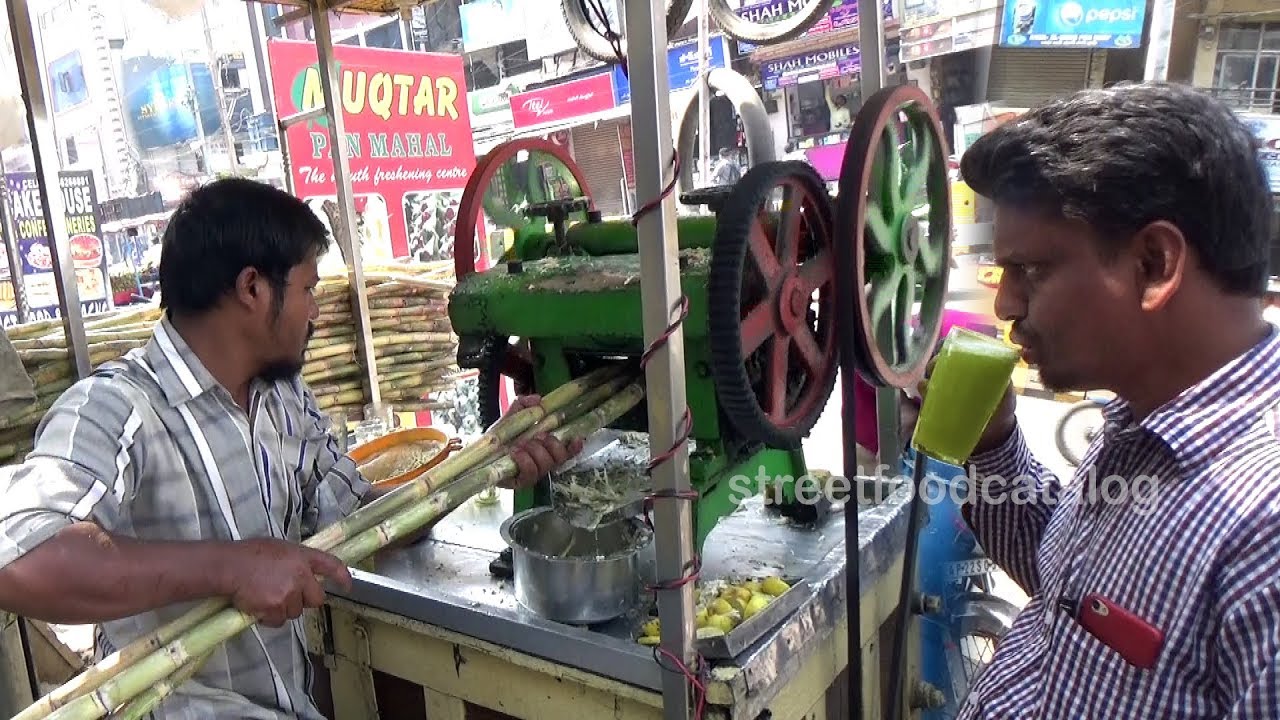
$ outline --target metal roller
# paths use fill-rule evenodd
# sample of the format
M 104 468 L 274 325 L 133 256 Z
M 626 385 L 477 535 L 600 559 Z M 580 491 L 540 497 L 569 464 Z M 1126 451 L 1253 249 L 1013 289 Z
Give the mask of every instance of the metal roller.
M 733 70 L 725 68 L 714 68 L 708 74 L 708 83 L 710 88 L 724 93 L 733 104 L 736 112 L 742 119 L 747 144 L 748 168 L 775 160 L 774 138 L 764 105 L 749 79 Z M 695 189 L 694 181 L 695 157 L 697 153 L 697 128 L 699 105 L 698 95 L 693 93 L 679 118 L 676 145 L 679 155 L 685 160 L 681 163 L 677 192 L 682 195 Z
M 851 262 L 842 262 L 842 267 L 852 266 L 854 277 L 850 285 L 852 297 L 841 299 L 853 305 L 855 348 L 859 371 L 871 382 L 883 387 L 913 388 L 923 376 L 940 331 L 950 264 L 952 226 L 946 145 L 939 116 L 926 95 L 916 87 L 900 86 L 877 91 L 864 105 L 854 121 L 842 166 L 836 214 L 838 227 L 850 236 L 843 246 L 852 250 Z
M 726 0 L 708 0 L 709 11 L 721 29 L 728 35 L 737 40 L 763 45 L 772 45 L 799 37 L 830 11 L 834 0 L 811 0 L 791 16 L 775 22 L 765 23 L 755 22 L 742 17 L 729 4 Z
M 621 58 L 627 58 L 627 49 L 626 40 L 621 27 L 611 29 L 618 34 L 618 49 L 595 28 L 603 26 L 588 4 L 591 0 L 562 0 L 561 6 L 566 25 L 578 46 L 588 56 L 610 65 L 619 63 Z M 668 36 L 674 35 L 685 22 L 694 0 L 672 0 L 667 8 L 666 23 Z M 589 21 L 587 13 L 592 13 Z M 602 5 L 609 0 L 602 0 Z
M 835 281 L 836 239 L 830 200 L 821 179 L 809 164 L 791 161 L 759 164 L 734 185 L 718 215 L 708 283 L 708 322 L 712 368 L 717 394 L 728 419 L 746 439 L 773 447 L 797 448 L 821 415 L 833 390 L 838 364 Z

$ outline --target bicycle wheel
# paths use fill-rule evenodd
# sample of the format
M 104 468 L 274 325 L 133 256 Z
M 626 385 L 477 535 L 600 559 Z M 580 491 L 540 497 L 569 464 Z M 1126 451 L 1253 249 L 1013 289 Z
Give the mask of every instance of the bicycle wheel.
M 1104 421 L 1101 414 L 1102 405 L 1093 400 L 1082 400 L 1070 406 L 1058 422 L 1055 434 L 1056 446 L 1066 461 L 1073 467 L 1078 467 L 1100 429 Z M 1072 428 L 1073 423 L 1079 426 L 1077 430 Z M 1083 439 L 1083 448 L 1079 447 Z
M 961 703 L 981 672 L 992 659 L 999 643 L 1011 627 L 1019 611 L 1017 606 L 992 594 L 981 592 L 962 593 L 953 600 L 956 610 L 952 616 L 952 623 L 954 643 L 948 647 L 948 665 L 951 677 L 953 696 L 957 704 Z

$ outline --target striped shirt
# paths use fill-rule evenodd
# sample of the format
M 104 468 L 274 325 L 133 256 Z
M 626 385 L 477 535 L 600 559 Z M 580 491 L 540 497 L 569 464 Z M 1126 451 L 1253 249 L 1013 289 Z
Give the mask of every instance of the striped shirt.
M 34 451 L 23 464 L 0 469 L 0 567 L 11 562 L 75 521 L 92 521 L 114 534 L 155 541 L 220 541 L 274 537 L 297 542 L 354 510 L 368 487 L 349 458 L 341 454 L 312 395 L 299 379 L 252 383 L 250 413 L 245 414 L 207 370 L 167 320 L 160 321 L 147 345 L 103 366 L 60 396 L 37 430 Z M 169 720 L 195 720 L 216 717 L 321 719 L 309 695 L 311 676 L 301 621 L 276 629 L 258 625 L 228 641 L 205 663 L 201 672 L 162 704 L 155 716 Z M 193 607 L 190 602 L 99 625 L 96 648 L 99 659 Z
M 983 547 L 1031 597 L 967 698 L 960 719 L 1124 720 L 1129 718 L 1262 720 L 1280 717 L 1280 335 L 1274 327 L 1269 337 L 1138 423 L 1122 399 L 1104 408 L 1106 421 L 1071 482 L 1064 485 L 1031 457 L 1020 430 L 1002 447 L 971 460 L 978 484 L 970 520 Z M 1163 632 L 1163 641 L 1151 670 L 1130 664 L 1110 645 L 1087 633 L 1059 600 L 1077 601 L 1088 593 L 1098 593 Z

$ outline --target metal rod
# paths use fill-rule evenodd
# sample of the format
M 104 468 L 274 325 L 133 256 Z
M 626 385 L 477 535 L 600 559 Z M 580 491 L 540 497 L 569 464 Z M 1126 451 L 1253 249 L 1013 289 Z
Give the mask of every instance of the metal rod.
M 1143 79 L 1147 81 L 1166 81 L 1168 77 L 1168 64 L 1172 38 L 1175 12 L 1175 0 L 1154 0 L 1150 17 L 1150 26 Z
M 285 116 L 278 121 L 279 127 L 283 131 L 296 124 L 318 118 L 327 114 L 328 108 L 328 104 Z
M 914 595 L 921 508 L 919 502 L 926 476 L 929 458 L 922 452 L 915 453 L 910 489 L 912 493 L 908 500 L 909 513 L 902 575 L 900 580 L 899 605 L 897 609 L 898 621 L 891 651 L 889 699 L 891 703 L 888 716 L 892 720 L 901 720 L 906 714 L 905 688 L 907 684 L 906 669 L 907 646 L 914 603 Z
M 52 249 L 51 256 L 65 334 L 78 377 L 84 378 L 92 371 L 75 273 L 66 226 L 65 204 L 58 178 L 57 162 L 49 165 L 43 157 L 41 151 L 56 147 L 50 114 L 46 104 L 46 94 L 42 82 L 42 69 L 37 51 L 28 0 L 8 0 L 8 14 L 22 94 L 26 102 L 26 115 L 44 220 Z
M 698 20 L 698 104 L 699 108 L 698 129 L 700 141 L 697 146 L 700 152 L 697 160 L 700 177 L 699 186 L 707 187 L 712 185 L 711 159 L 715 156 L 712 146 L 710 127 L 710 92 L 708 75 L 710 70 L 709 45 L 709 15 L 708 0 L 700 0 Z
M 369 318 L 369 309 L 361 256 L 362 246 L 355 234 L 357 228 L 343 112 L 338 101 L 340 82 L 334 59 L 332 37 L 328 10 L 317 5 L 312 7 L 312 18 L 323 98 L 328 128 L 335 187 L 343 227 L 337 228 L 335 234 L 346 260 L 352 294 L 353 314 L 359 329 L 358 338 L 365 369 L 371 405 L 381 405 L 381 400 L 375 356 Z
M 865 99 L 883 88 L 885 82 L 884 75 L 885 49 L 883 33 L 882 2 L 859 2 L 858 7 L 860 67 L 860 81 L 861 95 Z
M 208 58 L 208 67 L 215 93 L 215 98 L 224 141 L 227 146 L 227 154 L 230 171 L 234 175 L 239 175 L 240 169 L 235 147 L 234 134 L 231 127 L 226 105 L 226 98 L 221 69 L 214 52 L 212 32 L 207 13 L 207 4 L 202 3 L 200 9 L 200 15 L 205 41 L 205 47 Z M 217 72 L 215 77 L 215 68 Z
M 640 245 L 643 320 L 646 343 L 653 344 L 678 316 L 682 291 L 679 273 L 675 197 L 662 194 L 676 174 L 671 133 L 670 94 L 667 58 L 666 3 L 649 0 L 633 0 L 625 4 L 629 82 L 632 88 L 631 106 L 637 207 L 645 208 L 656 202 L 657 207 L 639 217 L 637 229 Z M 651 457 L 656 457 L 676 448 L 669 459 L 657 466 L 653 474 L 655 493 L 685 492 L 690 489 L 687 442 L 677 444 L 687 408 L 684 357 L 683 327 L 678 327 L 653 354 L 646 368 L 647 404 Z M 663 707 L 666 720 L 688 720 L 691 710 L 690 681 L 684 674 L 671 667 L 671 658 L 679 658 L 689 670 L 697 671 L 694 650 L 693 583 L 684 583 L 675 589 L 658 592 L 662 648 L 671 655 L 663 665 Z M 656 570 L 659 581 L 674 581 L 693 572 L 692 504 L 685 500 L 662 498 L 655 500 Z

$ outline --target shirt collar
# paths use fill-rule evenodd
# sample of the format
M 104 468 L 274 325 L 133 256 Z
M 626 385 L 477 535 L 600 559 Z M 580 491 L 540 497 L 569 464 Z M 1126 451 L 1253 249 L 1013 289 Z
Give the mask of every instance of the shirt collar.
M 174 408 L 221 386 L 175 329 L 167 316 L 163 316 L 156 325 L 152 337 L 145 348 L 144 355 L 168 401 Z
M 1247 428 L 1262 410 L 1280 404 L 1280 329 L 1272 325 L 1267 337 L 1196 384 L 1188 388 L 1144 419 L 1138 427 L 1159 438 L 1171 449 L 1178 462 L 1185 467 L 1195 467 L 1212 458 L 1226 442 Z M 1103 408 L 1107 421 L 1122 429 L 1134 425 L 1132 409 L 1126 400 L 1116 399 Z

